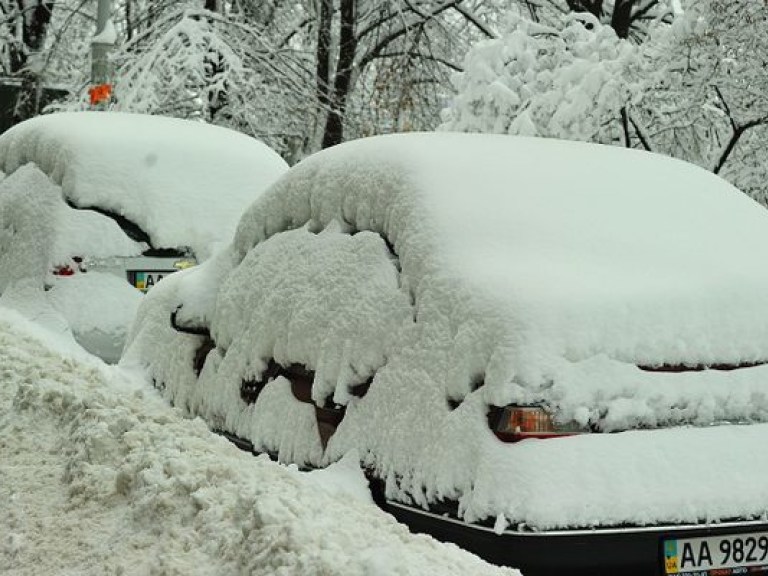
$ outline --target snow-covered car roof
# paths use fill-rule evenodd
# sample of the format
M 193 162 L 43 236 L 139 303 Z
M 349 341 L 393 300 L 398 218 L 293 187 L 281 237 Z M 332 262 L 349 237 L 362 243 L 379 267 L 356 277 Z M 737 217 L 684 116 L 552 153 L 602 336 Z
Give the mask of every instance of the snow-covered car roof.
M 207 257 L 215 244 L 229 241 L 242 212 L 260 192 L 287 169 L 287 165 L 275 152 L 259 141 L 234 131 L 198 122 L 156 116 L 103 112 L 78 112 L 41 116 L 17 125 L 0 136 L 0 170 L 10 174 L 24 164 L 33 162 L 56 183 L 60 185 L 66 198 L 77 207 L 95 207 L 121 215 L 138 224 L 150 237 L 153 245 L 158 248 L 191 247 L 201 259 Z
M 457 501 L 459 516 L 469 521 L 496 517 L 498 526 L 562 527 L 693 522 L 762 516 L 768 508 L 764 482 L 768 461 L 761 448 L 768 423 L 768 366 L 669 373 L 640 369 L 663 366 L 747 365 L 768 360 L 768 268 L 761 265 L 761 251 L 768 241 L 768 212 L 715 175 L 689 164 L 644 152 L 572 142 L 501 136 L 436 133 L 383 136 L 340 145 L 307 158 L 275 183 L 244 214 L 231 247 L 199 267 L 175 274 L 152 291 L 141 305 L 123 360 L 142 363 L 175 404 L 285 461 L 323 466 L 354 449 L 366 466 L 387 483 L 387 497 L 422 506 L 442 500 Z M 488 409 L 510 405 L 544 405 L 562 422 L 573 421 L 585 429 L 628 432 L 502 444 L 490 430 Z M 273 365 L 306 367 L 315 406 L 345 405 L 343 418 L 326 444 L 319 436 L 316 408 L 298 400 L 290 377 L 269 370 Z M 168 318 L 173 312 L 178 329 L 211 329 L 207 349 L 200 335 L 175 332 Z M 360 398 L 352 388 L 367 381 L 370 390 Z M 637 469 L 652 465 L 664 474 L 649 475 Z M 749 421 L 753 426 L 710 425 Z
M 404 280 L 414 295 L 417 308 L 430 301 L 463 303 L 451 311 L 457 324 L 459 312 L 493 327 L 490 348 L 504 347 L 507 367 L 501 380 L 535 366 L 545 354 L 579 360 L 599 352 L 620 360 L 646 365 L 740 363 L 768 360 L 768 266 L 762 264 L 761 249 L 768 244 L 768 212 L 731 185 L 701 168 L 673 159 L 634 150 L 546 139 L 454 134 L 409 134 L 361 140 L 315 155 L 300 165 L 250 208 L 241 221 L 235 243 L 241 255 L 273 233 L 308 222 L 320 229 L 335 219 L 357 230 L 372 230 L 386 237 L 401 260 Z

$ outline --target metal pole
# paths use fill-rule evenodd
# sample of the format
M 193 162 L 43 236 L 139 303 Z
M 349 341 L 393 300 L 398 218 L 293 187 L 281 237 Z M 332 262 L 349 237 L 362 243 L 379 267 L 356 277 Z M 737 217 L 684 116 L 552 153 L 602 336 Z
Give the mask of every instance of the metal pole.
M 110 73 L 108 55 L 114 44 L 114 39 L 111 33 L 114 29 L 110 20 L 112 8 L 112 0 L 98 0 L 96 35 L 92 42 L 92 64 L 91 79 L 93 87 L 108 84 L 110 79 Z

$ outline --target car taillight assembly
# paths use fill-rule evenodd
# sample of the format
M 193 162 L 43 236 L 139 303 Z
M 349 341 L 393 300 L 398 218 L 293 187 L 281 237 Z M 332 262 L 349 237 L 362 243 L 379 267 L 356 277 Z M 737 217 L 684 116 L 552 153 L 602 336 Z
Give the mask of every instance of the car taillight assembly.
M 72 258 L 70 263 L 55 266 L 52 273 L 57 276 L 73 276 L 77 272 L 85 272 L 86 270 L 82 257 L 77 256 Z
M 492 407 L 488 414 L 489 425 L 496 436 L 504 442 L 515 442 L 530 438 L 537 438 L 541 439 L 571 436 L 588 432 L 576 422 L 559 423 L 541 406 L 521 406 L 511 405 L 502 408 Z
M 67 265 L 59 265 L 54 268 L 53 274 L 57 276 L 72 276 L 75 272 L 71 266 Z

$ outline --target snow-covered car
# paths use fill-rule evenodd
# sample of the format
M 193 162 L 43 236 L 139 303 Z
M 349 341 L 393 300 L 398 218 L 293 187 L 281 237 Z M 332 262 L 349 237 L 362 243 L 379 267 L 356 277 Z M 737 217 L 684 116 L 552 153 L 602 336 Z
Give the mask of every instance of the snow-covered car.
M 243 211 L 270 184 L 288 168 L 280 156 L 258 140 L 233 131 L 202 123 L 162 117 L 100 112 L 50 114 L 21 123 L 0 136 L 0 170 L 7 175 L 0 185 L 0 292 L 24 278 L 35 276 L 32 286 L 46 286 L 48 303 L 65 318 L 76 339 L 88 350 L 111 362 L 119 358 L 125 337 L 142 295 L 166 275 L 203 260 L 230 242 Z
M 357 455 L 387 509 L 413 527 L 459 543 L 493 561 L 520 567 L 526 575 L 558 572 L 570 574 L 734 574 L 768 567 L 768 269 L 762 254 L 768 243 L 768 211 L 717 176 L 681 161 L 635 150 L 545 139 L 440 133 L 385 136 L 352 142 L 315 154 L 291 169 L 245 211 L 231 246 L 200 266 L 171 276 L 149 294 L 140 308 L 121 363 L 143 365 L 171 402 L 248 448 L 300 466 L 325 466 L 350 453 Z

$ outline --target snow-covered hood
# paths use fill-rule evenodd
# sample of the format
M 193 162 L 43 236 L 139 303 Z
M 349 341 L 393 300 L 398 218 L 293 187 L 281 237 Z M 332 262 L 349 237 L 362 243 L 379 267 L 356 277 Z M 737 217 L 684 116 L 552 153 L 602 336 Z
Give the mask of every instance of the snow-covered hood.
M 155 247 L 191 247 L 201 259 L 207 257 L 216 245 L 229 242 L 242 212 L 262 191 L 287 169 L 286 163 L 273 151 L 259 141 L 237 132 L 197 122 L 154 116 L 100 112 L 83 112 L 46 115 L 21 123 L 0 136 L 0 170 L 9 173 L 32 161 L 57 184 L 61 185 L 65 197 L 78 207 L 96 207 L 122 215 L 136 223 L 148 233 Z

